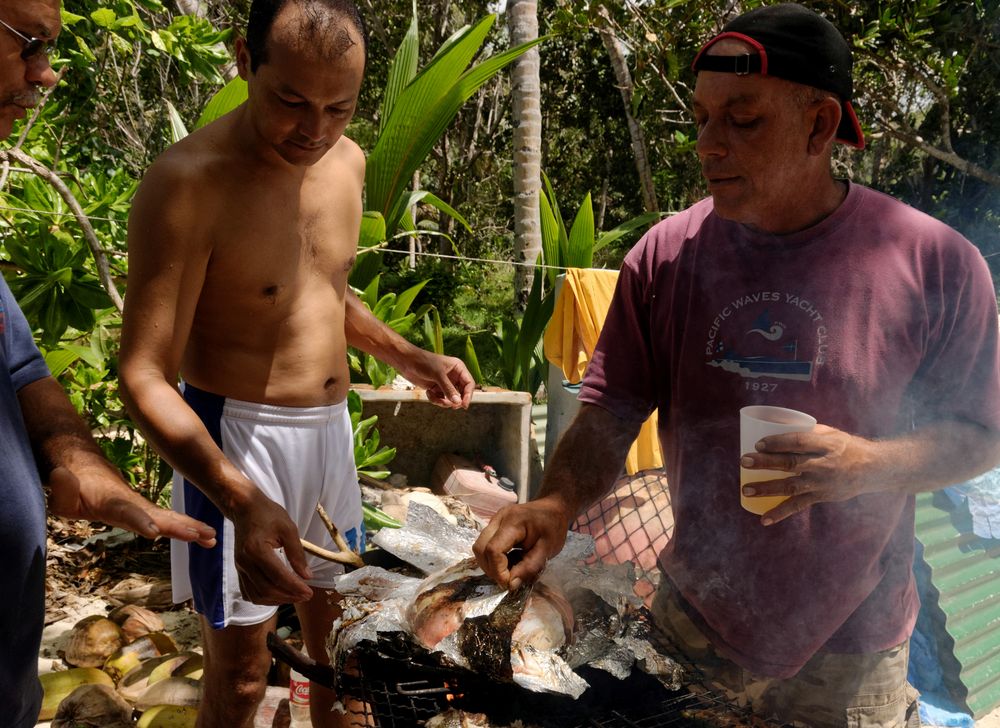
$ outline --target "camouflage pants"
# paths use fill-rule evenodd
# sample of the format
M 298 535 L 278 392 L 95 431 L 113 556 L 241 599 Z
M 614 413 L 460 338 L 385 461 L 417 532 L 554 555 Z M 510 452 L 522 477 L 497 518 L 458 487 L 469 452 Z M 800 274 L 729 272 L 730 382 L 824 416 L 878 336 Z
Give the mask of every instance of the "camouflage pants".
M 817 653 L 793 678 L 779 679 L 755 675 L 716 653 L 706 637 L 687 616 L 679 602 L 679 595 L 668 578 L 663 578 L 652 606 L 652 613 L 657 624 L 692 663 L 704 673 L 708 687 L 724 694 L 732 701 L 742 706 L 749 706 L 756 715 L 783 723 L 810 728 L 918 728 L 920 724 L 917 706 L 918 693 L 906 680 L 909 651 L 908 642 L 878 653 L 866 654 Z

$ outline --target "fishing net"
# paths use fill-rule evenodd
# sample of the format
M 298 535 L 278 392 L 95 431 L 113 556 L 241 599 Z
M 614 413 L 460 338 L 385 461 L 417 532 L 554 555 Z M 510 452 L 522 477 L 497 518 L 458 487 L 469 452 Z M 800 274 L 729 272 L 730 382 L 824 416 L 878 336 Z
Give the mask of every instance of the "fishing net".
M 578 519 L 571 529 L 592 536 L 595 542 L 595 559 L 608 563 L 623 563 L 629 561 L 635 565 L 638 578 L 635 587 L 636 594 L 645 600 L 647 608 L 650 604 L 661 576 L 657 564 L 657 555 L 665 546 L 673 531 L 674 522 L 666 476 L 660 468 L 623 476 L 616 481 L 611 492 Z

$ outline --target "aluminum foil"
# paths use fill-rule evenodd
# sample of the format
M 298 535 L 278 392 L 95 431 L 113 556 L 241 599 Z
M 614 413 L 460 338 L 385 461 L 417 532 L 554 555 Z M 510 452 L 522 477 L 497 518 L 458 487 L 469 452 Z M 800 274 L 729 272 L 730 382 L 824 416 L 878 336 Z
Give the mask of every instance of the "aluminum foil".
M 427 648 L 428 617 L 416 607 L 420 596 L 422 608 L 437 587 L 454 599 L 440 602 L 453 612 L 429 613 L 431 630 L 440 616 L 451 626 L 457 618 L 462 625 L 428 647 L 444 664 L 484 672 L 484 665 L 498 662 L 496 679 L 507 679 L 531 691 L 556 693 L 579 697 L 589 686 L 572 668 L 587 664 L 623 679 L 636 667 L 656 676 L 668 687 L 679 685 L 681 670 L 673 660 L 657 652 L 649 640 L 648 625 L 637 618 L 641 600 L 633 593 L 634 573 L 630 565 L 582 564 L 593 551 L 593 538 L 570 532 L 564 551 L 550 561 L 538 582 L 546 586 L 526 587 L 517 598 L 485 578 L 472 559 L 472 546 L 479 532 L 453 526 L 429 507 L 411 502 L 405 527 L 398 529 L 382 529 L 373 539 L 375 544 L 427 574 L 425 578 L 406 576 L 371 565 L 338 577 L 336 590 L 344 596 L 344 613 L 335 623 L 327 645 L 334 665 L 342 669 L 353 649 L 363 641 L 377 642 L 379 634 L 393 632 L 410 635 L 416 648 Z M 542 650 L 511 634 L 512 623 L 503 614 L 504 608 L 520 619 L 530 589 L 556 589 L 573 606 L 575 634 L 569 644 Z M 486 650 L 500 646 L 511 654 L 473 664 L 468 660 L 470 627 L 485 630 Z M 461 583 L 465 589 L 449 595 L 448 586 Z M 500 637 L 491 645 L 489 630 L 496 627 Z M 557 610 L 549 609 L 545 617 L 551 621 Z

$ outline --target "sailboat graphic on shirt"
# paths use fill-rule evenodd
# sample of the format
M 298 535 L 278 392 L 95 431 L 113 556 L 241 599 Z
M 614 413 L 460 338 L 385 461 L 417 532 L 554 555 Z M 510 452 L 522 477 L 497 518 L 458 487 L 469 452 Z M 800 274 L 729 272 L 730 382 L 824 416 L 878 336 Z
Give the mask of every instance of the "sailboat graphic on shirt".
M 813 362 L 808 360 L 802 361 L 798 359 L 799 354 L 798 339 L 793 338 L 784 342 L 786 330 L 784 324 L 772 320 L 769 310 L 765 310 L 745 333 L 739 343 L 731 346 L 720 337 L 715 350 L 716 356 L 707 363 L 747 378 L 767 377 L 772 378 L 808 381 L 812 378 Z

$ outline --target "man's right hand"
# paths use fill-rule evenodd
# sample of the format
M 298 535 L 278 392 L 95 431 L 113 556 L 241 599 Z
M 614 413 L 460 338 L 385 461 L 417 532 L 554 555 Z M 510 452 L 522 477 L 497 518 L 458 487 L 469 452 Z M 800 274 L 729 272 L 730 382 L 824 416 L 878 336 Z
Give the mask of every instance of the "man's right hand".
M 548 559 L 560 552 L 564 544 L 570 521 L 573 515 L 560 498 L 553 496 L 547 496 L 524 504 L 508 506 L 500 510 L 482 532 L 473 547 L 476 558 L 483 571 L 501 586 L 512 590 L 527 582 L 533 582 L 543 569 Z M 512 567 L 508 563 L 508 552 L 517 546 L 525 550 L 520 561 Z
M 243 597 L 254 603 L 264 605 L 279 605 L 307 601 L 314 594 L 305 581 L 313 576 L 307 565 L 305 553 L 300 543 L 298 529 L 283 507 L 257 491 L 248 504 L 229 516 L 234 523 L 235 541 L 235 562 Z M 283 549 L 287 563 L 277 554 L 277 549 Z

